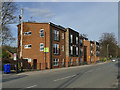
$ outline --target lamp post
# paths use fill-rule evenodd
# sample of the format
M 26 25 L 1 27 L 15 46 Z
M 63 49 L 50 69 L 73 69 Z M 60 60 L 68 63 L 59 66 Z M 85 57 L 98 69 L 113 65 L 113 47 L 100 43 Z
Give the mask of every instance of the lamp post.
M 109 50 L 108 52 L 109 47 L 108 49 L 109 45 L 108 43 L 107 46 L 107 61 L 109 56 Z

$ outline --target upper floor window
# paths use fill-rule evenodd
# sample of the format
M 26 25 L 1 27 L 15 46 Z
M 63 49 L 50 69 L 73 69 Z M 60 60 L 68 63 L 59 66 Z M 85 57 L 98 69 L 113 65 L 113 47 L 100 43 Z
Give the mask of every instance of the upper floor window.
M 70 38 L 71 43 L 73 43 L 73 35 L 71 33 Z
M 31 44 L 27 44 L 29 45 L 25 45 L 24 48 L 31 48 Z
M 64 39 L 64 33 L 62 31 L 62 39 Z
M 83 46 L 83 42 L 81 38 L 80 41 L 80 46 Z
M 78 44 L 78 37 L 76 37 L 76 44 Z
M 44 37 L 44 29 L 40 29 L 40 37 Z
M 84 49 L 80 48 L 80 55 L 83 56 L 83 50 Z
M 59 39 L 59 31 L 55 30 L 53 32 L 53 39 L 58 41 Z
M 54 58 L 53 63 L 54 66 L 58 66 L 59 59 L 58 58 Z
M 53 44 L 53 53 L 55 54 L 59 54 L 59 44 Z
M 61 48 L 62 51 L 64 51 L 64 45 L 62 45 Z
M 31 35 L 32 33 L 30 30 L 29 32 L 25 32 L 24 35 L 26 36 L 27 35 Z
M 76 55 L 78 55 L 78 47 L 76 47 Z
M 42 43 L 40 43 L 40 51 L 44 51 L 44 44 Z
M 73 54 L 73 46 L 70 47 L 71 55 Z

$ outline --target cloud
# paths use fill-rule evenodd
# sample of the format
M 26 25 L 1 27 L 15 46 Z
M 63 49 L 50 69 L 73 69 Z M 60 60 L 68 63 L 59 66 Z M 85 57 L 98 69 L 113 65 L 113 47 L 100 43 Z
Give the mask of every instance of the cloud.
M 46 9 L 33 8 L 31 8 L 25 7 L 24 9 L 29 12 L 31 17 L 40 17 L 50 19 L 54 16 L 55 16 L 55 13 L 54 13 L 49 9 L 44 8 Z

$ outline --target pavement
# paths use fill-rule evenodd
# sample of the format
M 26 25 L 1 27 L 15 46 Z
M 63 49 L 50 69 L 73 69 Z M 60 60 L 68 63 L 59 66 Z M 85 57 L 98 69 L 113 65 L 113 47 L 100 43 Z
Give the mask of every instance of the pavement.
M 77 66 L 65 68 L 51 69 L 52 70 L 35 71 L 27 72 L 16 74 L 3 74 L 2 87 L 5 88 L 22 88 L 20 89 L 29 88 L 114 88 L 118 87 L 118 82 L 117 84 L 118 76 L 118 62 L 103 62 L 105 63 L 100 63 L 96 64 L 88 65 Z

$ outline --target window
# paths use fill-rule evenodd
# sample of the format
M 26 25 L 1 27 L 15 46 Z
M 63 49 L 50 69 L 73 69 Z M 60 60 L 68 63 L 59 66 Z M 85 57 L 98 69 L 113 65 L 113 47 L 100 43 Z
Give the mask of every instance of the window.
M 44 44 L 42 43 L 40 43 L 40 51 L 44 51 Z
M 76 37 L 76 44 L 78 44 L 78 37 Z
M 40 29 L 40 37 L 44 37 L 44 29 Z
M 73 46 L 70 47 L 71 55 L 73 54 Z
M 81 47 L 80 50 L 80 55 L 83 56 L 83 51 Z
M 64 33 L 62 31 L 62 39 L 64 39 Z
M 31 62 L 31 58 L 23 58 L 26 59 L 29 61 L 27 62 Z
M 62 59 L 62 65 L 64 65 L 64 59 Z
M 25 45 L 24 48 L 31 48 L 31 44 L 27 44 L 29 45 Z
M 78 55 L 78 47 L 76 47 L 76 55 Z
M 24 34 L 25 36 L 33 34 L 32 33 L 30 30 L 29 32 L 25 32 Z
M 55 30 L 53 32 L 53 36 L 54 40 L 57 40 L 58 42 L 59 38 L 59 31 Z
M 83 42 L 80 38 L 80 43 L 82 43 Z
M 58 66 L 59 59 L 57 58 L 56 57 L 53 61 L 53 65 L 56 66 Z
M 62 51 L 64 51 L 64 45 L 62 45 L 61 48 Z
M 91 49 L 91 56 L 93 56 L 93 51 Z
M 76 65 L 78 63 L 78 59 L 76 57 Z
M 72 65 L 72 57 L 70 60 L 70 64 Z
M 72 44 L 73 42 L 73 35 L 70 35 L 70 38 Z
M 80 58 L 80 64 L 82 64 L 82 58 Z
M 83 46 L 83 42 L 80 38 L 80 46 Z
M 53 44 L 53 53 L 55 54 L 59 54 L 59 44 Z

